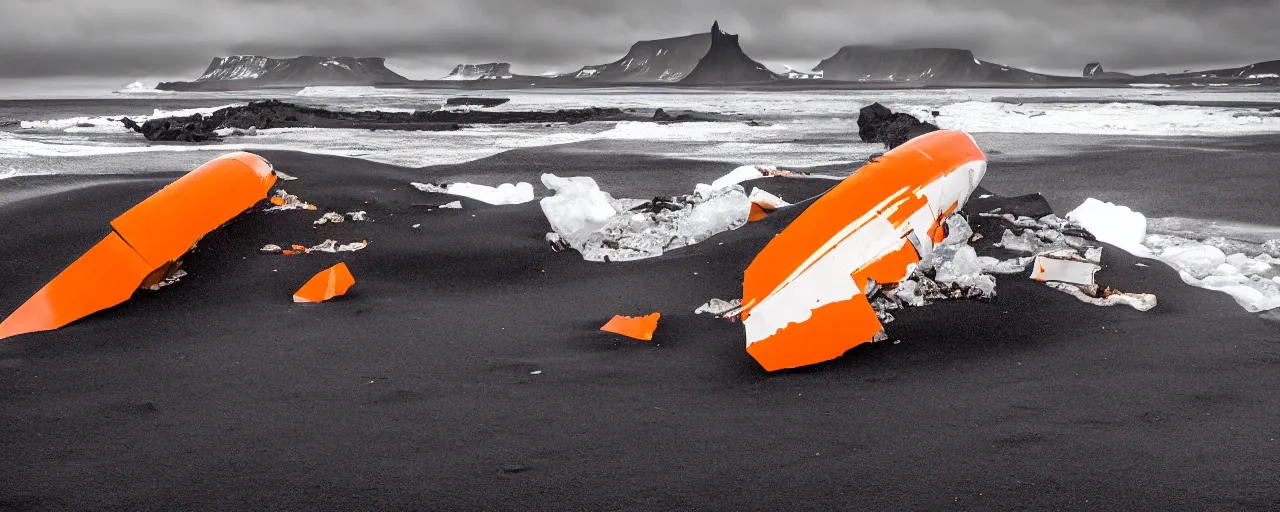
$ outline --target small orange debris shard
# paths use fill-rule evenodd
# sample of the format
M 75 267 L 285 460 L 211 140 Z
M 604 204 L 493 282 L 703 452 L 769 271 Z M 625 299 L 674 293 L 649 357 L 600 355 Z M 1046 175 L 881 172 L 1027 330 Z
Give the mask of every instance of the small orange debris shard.
M 603 331 L 614 333 L 640 340 L 647 341 L 651 341 L 661 315 L 662 314 L 656 312 L 643 317 L 632 317 L 616 315 L 600 329 Z
M 314 276 L 294 294 L 293 301 L 298 303 L 311 302 L 323 302 L 338 296 L 344 295 L 355 282 L 354 278 L 345 263 L 338 264 Z
M 750 209 L 748 220 L 750 222 L 755 222 L 764 219 L 773 209 L 771 208 L 767 209 L 759 203 L 752 203 Z
M 274 205 L 279 206 L 283 206 L 286 202 L 282 197 L 278 196 L 274 196 L 270 198 L 270 202 Z

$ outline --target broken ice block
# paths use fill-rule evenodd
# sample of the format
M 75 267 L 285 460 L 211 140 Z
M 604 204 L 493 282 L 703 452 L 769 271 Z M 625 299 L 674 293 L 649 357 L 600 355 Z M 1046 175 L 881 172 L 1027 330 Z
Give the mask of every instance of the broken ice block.
M 1098 306 L 1108 307 L 1118 305 L 1128 305 L 1139 311 L 1145 312 L 1155 308 L 1158 302 L 1156 296 L 1149 294 L 1125 293 L 1112 291 L 1108 293 L 1104 292 L 1102 297 L 1094 297 L 1087 294 L 1077 285 L 1055 282 L 1047 282 L 1047 286 L 1071 295 L 1084 302 Z
M 343 215 L 333 212 L 328 212 L 312 224 L 318 225 L 322 225 L 328 223 L 339 223 L 344 222 L 345 219 Z
M 544 174 L 541 179 L 544 185 L 556 193 L 552 196 L 544 198 L 540 201 L 540 205 L 553 230 L 573 247 L 580 248 L 585 240 L 590 234 L 603 227 L 617 212 L 610 203 L 610 197 L 600 190 L 594 179 L 587 177 L 575 177 L 563 178 L 550 174 Z

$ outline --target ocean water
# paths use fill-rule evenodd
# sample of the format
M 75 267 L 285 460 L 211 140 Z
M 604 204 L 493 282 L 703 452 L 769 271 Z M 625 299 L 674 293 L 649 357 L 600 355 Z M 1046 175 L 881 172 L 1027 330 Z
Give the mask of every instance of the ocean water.
M 417 167 L 463 163 L 522 148 L 557 148 L 589 153 L 645 155 L 724 162 L 725 172 L 741 165 L 854 169 L 883 147 L 858 141 L 856 117 L 861 108 L 876 101 L 947 128 L 969 131 L 990 154 L 1003 158 L 1044 156 L 1056 143 L 1067 156 L 1123 138 L 1150 148 L 1180 145 L 1188 137 L 1218 137 L 1280 133 L 1280 101 L 1274 92 L 1243 88 L 1178 89 L 823 91 L 800 92 L 706 91 L 654 89 L 477 91 L 376 89 L 371 87 L 315 87 L 294 91 L 215 93 L 161 93 L 135 88 L 126 94 L 74 99 L 0 100 L 0 182 L 23 176 L 57 174 L 118 174 L 188 170 L 219 153 L 235 150 L 294 150 Z M 492 111 L 553 110 L 596 106 L 624 109 L 713 112 L 738 117 L 742 121 L 659 124 L 643 122 L 597 122 L 577 124 L 480 125 L 453 132 L 417 132 L 314 129 L 271 129 L 210 144 L 151 143 L 120 125 L 124 115 L 140 122 L 148 118 L 205 113 L 257 99 L 273 98 L 331 109 L 405 111 L 439 108 L 448 97 L 463 95 L 508 97 L 512 100 Z M 1179 237 L 1183 246 L 1221 252 L 1225 258 L 1238 249 L 1247 253 L 1237 259 L 1260 269 L 1263 265 L 1249 260 L 1280 243 L 1280 227 L 1217 219 L 1151 218 L 1150 233 Z M 1256 305 L 1259 292 L 1269 301 L 1280 277 L 1269 267 L 1247 283 L 1216 287 Z M 47 191 L 0 186 L 0 203 Z M 1184 104 L 1154 105 L 1151 100 Z
M 284 149 L 345 156 L 414 167 L 463 163 L 519 148 L 575 145 L 612 153 L 625 152 L 746 164 L 797 167 L 852 165 L 883 148 L 857 140 L 857 110 L 876 101 L 948 128 L 979 134 L 1063 134 L 1161 137 L 1184 136 L 1219 136 L 1280 133 L 1280 111 L 1254 105 L 1228 106 L 1159 106 L 1131 101 L 1158 100 L 1186 102 L 1276 102 L 1276 93 L 1255 88 L 1171 89 L 1079 89 L 1045 90 L 963 89 L 893 91 L 706 91 L 645 88 L 567 90 L 470 91 L 357 87 L 311 87 L 295 91 L 246 91 L 231 93 L 161 93 L 139 89 L 93 98 L 0 101 L 0 170 L 10 176 L 74 169 L 85 172 L 75 159 L 106 155 Z M 332 109 L 406 111 L 438 108 L 446 98 L 463 94 L 508 97 L 511 101 L 492 110 L 553 110 L 594 106 L 626 109 L 713 112 L 740 117 L 744 122 L 657 124 L 639 122 L 478 126 L 455 132 L 396 132 L 357 130 L 261 129 L 259 136 L 230 138 L 220 143 L 198 145 L 151 143 L 119 124 L 124 115 L 136 120 L 209 111 L 268 97 Z M 746 120 L 762 121 L 763 126 L 747 126 Z M 1016 103 L 1019 97 L 1035 102 Z

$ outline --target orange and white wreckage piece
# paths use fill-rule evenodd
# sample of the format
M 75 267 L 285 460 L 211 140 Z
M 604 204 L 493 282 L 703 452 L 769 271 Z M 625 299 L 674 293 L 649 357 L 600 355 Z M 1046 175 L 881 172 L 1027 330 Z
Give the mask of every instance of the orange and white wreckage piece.
M 872 161 L 815 201 L 759 253 L 744 273 L 741 317 L 745 327 L 747 352 L 769 371 L 801 367 L 837 358 L 853 347 L 874 340 L 884 329 L 867 296 L 880 286 L 891 286 L 908 278 L 945 238 L 945 220 L 962 208 L 983 177 L 987 166 L 986 157 L 969 135 L 955 131 L 939 131 L 920 136 Z
M 190 172 L 141 202 L 112 221 L 110 233 L 30 298 L 0 324 L 0 339 L 27 333 L 56 329 L 82 318 L 125 302 L 140 288 L 154 288 L 175 272 L 181 264 L 180 259 L 203 237 L 266 198 L 277 178 L 269 162 L 256 155 L 241 152 L 221 156 Z

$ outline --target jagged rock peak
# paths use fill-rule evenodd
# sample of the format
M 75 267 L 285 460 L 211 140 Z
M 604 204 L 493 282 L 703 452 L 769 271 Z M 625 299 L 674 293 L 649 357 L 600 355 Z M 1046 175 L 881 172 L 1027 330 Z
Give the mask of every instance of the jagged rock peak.
M 762 82 L 775 80 L 779 78 L 761 64 L 753 60 L 742 51 L 737 35 L 724 33 L 716 20 L 712 25 L 710 33 L 711 44 L 709 49 L 696 66 L 681 82 L 700 84 L 725 84 Z

